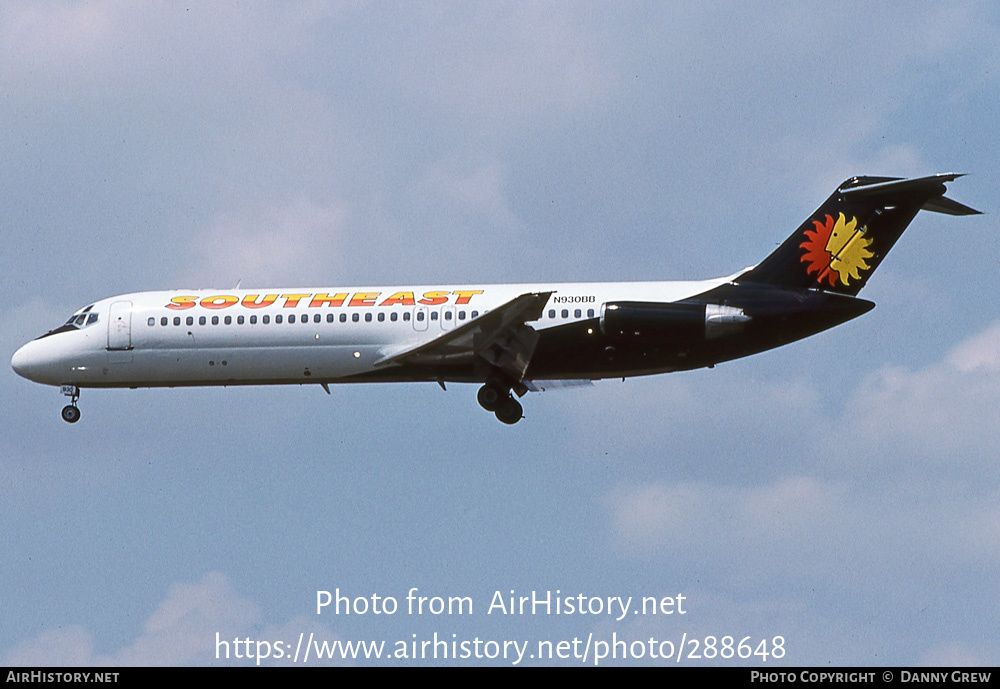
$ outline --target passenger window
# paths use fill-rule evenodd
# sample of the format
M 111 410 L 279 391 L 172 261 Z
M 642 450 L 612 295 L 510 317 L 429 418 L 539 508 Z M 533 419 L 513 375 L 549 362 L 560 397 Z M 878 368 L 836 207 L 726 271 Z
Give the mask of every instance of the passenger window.
M 270 316 L 265 314 L 262 318 L 262 324 L 269 324 L 270 322 Z
M 580 309 L 576 309 L 574 313 L 574 317 L 579 318 L 582 316 L 582 312 Z
M 411 316 L 410 312 L 404 312 L 403 316 L 403 320 L 404 322 L 408 322 L 411 320 Z
M 392 312 L 390 316 L 390 320 L 394 322 L 398 321 L 398 312 Z
M 550 319 L 554 319 L 556 316 L 556 312 L 554 309 L 550 309 L 548 313 Z
M 294 314 L 290 314 L 288 318 L 288 322 L 293 325 L 296 321 L 296 317 Z
M 461 320 L 465 320 L 466 316 L 466 315 L 465 311 L 459 311 L 458 314 L 458 319 Z
M 167 326 L 169 321 L 168 317 L 161 317 L 161 326 Z
M 239 325 L 243 325 L 245 321 L 244 322 L 244 317 L 245 316 L 241 315 L 237 317 L 237 324 Z
M 371 322 L 372 320 L 372 314 L 373 313 L 369 312 L 365 314 L 365 321 L 367 322 Z
M 213 316 L 211 321 L 212 323 L 212 325 L 218 325 L 219 323 L 219 317 L 217 316 Z
M 564 319 L 569 317 L 569 312 L 567 309 L 563 309 L 561 313 L 562 318 L 564 318 Z
M 249 323 L 254 326 L 257 322 L 257 316 L 255 315 L 251 315 L 249 319 Z
M 333 323 L 335 320 L 335 315 L 331 313 L 327 314 L 326 321 L 329 323 Z
M 438 319 L 438 313 L 437 311 L 433 311 L 430 315 L 430 319 L 433 321 L 437 321 Z
M 231 325 L 232 323 L 232 317 L 228 315 L 224 317 L 224 324 L 227 325 Z
M 314 323 L 320 323 L 321 321 L 321 315 L 319 314 L 315 314 L 314 317 Z
M 199 316 L 199 325 L 206 325 L 207 321 L 206 317 L 205 316 L 201 316 L 200 318 Z
M 452 312 L 450 311 L 445 311 L 444 314 L 444 320 L 452 320 Z
M 347 314 L 345 313 L 341 313 L 339 319 L 341 323 L 345 323 L 347 320 Z
M 155 324 L 155 319 L 154 317 L 150 317 L 147 322 L 149 326 L 154 326 Z M 81 317 L 76 320 L 79 320 L 85 318 L 81 316 Z
M 385 314 L 384 312 L 380 312 L 379 311 L 377 320 L 380 322 L 384 322 L 385 318 Z
M 416 313 L 416 320 L 419 321 L 424 321 L 424 312 L 421 311 Z
M 592 318 L 595 316 L 595 312 L 594 309 L 588 309 L 587 315 L 588 313 L 588 318 Z
M 280 325 L 283 321 L 283 316 L 281 315 L 276 315 L 275 318 L 275 323 Z
M 194 324 L 194 319 L 191 315 L 186 318 L 186 325 L 190 326 Z
M 355 322 L 359 322 L 361 316 L 357 313 L 353 313 L 352 316 L 352 321 Z
M 475 310 L 471 312 L 471 318 L 474 319 L 478 317 L 479 313 L 479 312 Z
M 178 315 L 173 318 L 173 325 L 178 327 L 181 323 L 181 319 Z

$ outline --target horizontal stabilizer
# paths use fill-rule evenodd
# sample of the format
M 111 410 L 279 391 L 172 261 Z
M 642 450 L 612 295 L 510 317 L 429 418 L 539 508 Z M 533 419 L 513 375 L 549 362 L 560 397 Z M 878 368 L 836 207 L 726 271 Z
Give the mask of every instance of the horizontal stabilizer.
M 968 215 L 981 214 L 981 212 L 944 196 L 946 189 L 945 184 L 965 175 L 957 173 L 943 173 L 935 175 L 913 179 L 869 178 L 857 177 L 850 180 L 839 188 L 845 198 L 873 200 L 886 199 L 904 194 L 915 193 L 930 194 L 930 198 L 922 205 L 920 209 L 952 215 Z M 875 183 L 866 183 L 871 179 L 885 180 Z
M 981 212 L 944 196 L 940 196 L 926 202 L 921 209 L 956 216 L 982 214 Z

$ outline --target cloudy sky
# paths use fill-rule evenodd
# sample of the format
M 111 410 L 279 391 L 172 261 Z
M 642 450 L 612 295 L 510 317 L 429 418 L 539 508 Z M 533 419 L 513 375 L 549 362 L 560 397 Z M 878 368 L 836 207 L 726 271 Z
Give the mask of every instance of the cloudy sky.
M 523 422 L 506 428 L 476 406 L 474 386 L 398 385 L 228 389 L 83 391 L 79 425 L 61 422 L 59 391 L 0 374 L 0 662 L 18 664 L 217 664 L 215 637 L 294 642 L 302 633 L 329 640 L 544 640 L 784 637 L 785 657 L 766 664 L 993 664 L 1000 662 L 1000 461 L 1000 307 L 996 287 L 1000 82 L 1000 10 L 990 0 L 896 3 L 367 3 L 17 2 L 0 5 L 0 351 L 5 356 L 95 299 L 145 289 L 246 286 L 679 279 L 724 276 L 762 259 L 847 176 L 967 172 L 950 195 L 986 213 L 969 219 L 922 213 L 862 294 L 879 307 L 856 321 L 795 345 L 709 370 L 527 396 Z M 493 595 L 534 591 L 601 597 L 685 596 L 686 615 L 486 615 Z M 469 596 L 473 615 L 316 615 L 316 590 L 404 599 L 413 586 L 426 596 Z

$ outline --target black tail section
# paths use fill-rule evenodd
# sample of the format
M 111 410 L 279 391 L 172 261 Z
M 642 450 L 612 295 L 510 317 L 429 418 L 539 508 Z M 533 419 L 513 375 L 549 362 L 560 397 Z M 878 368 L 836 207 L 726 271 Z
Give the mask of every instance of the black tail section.
M 857 294 L 919 211 L 926 210 L 954 215 L 971 215 L 980 212 L 945 197 L 946 184 L 961 176 L 957 174 L 940 174 L 935 176 L 913 179 L 874 177 L 856 177 L 846 181 L 776 250 L 757 266 L 738 278 L 738 283 L 755 283 L 785 287 L 818 289 L 853 296 Z

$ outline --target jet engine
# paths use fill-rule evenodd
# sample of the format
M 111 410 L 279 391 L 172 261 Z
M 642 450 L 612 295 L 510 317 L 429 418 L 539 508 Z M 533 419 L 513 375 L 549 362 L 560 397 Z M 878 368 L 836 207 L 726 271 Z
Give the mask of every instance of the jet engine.
M 606 336 L 627 339 L 654 339 L 683 343 L 704 341 L 742 332 L 744 325 L 752 319 L 740 308 L 725 305 L 683 302 L 668 303 L 658 302 L 607 302 L 601 308 L 600 329 Z

